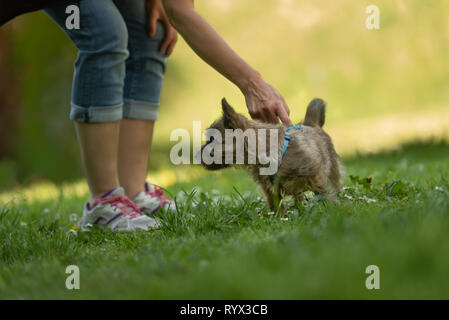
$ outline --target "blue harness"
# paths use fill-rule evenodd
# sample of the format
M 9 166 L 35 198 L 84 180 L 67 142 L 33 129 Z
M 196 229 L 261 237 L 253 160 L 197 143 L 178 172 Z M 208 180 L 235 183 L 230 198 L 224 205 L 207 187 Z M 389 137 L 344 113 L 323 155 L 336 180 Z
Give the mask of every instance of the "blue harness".
M 281 162 L 283 158 L 284 157 L 288 147 L 289 143 L 291 139 L 291 137 L 288 133 L 289 131 L 293 129 L 297 129 L 299 131 L 301 130 L 301 126 L 300 125 L 297 125 L 293 126 L 286 128 L 286 132 L 284 138 L 284 142 L 282 151 L 281 156 Z
M 286 153 L 291 137 L 288 133 L 290 130 L 295 129 L 299 131 L 301 131 L 301 126 L 299 125 L 296 125 L 286 128 L 284 138 L 284 142 L 281 154 L 281 158 L 279 164 L 279 168 L 280 166 L 280 164 Z M 275 178 L 276 174 L 270 176 L 270 180 L 274 183 Z

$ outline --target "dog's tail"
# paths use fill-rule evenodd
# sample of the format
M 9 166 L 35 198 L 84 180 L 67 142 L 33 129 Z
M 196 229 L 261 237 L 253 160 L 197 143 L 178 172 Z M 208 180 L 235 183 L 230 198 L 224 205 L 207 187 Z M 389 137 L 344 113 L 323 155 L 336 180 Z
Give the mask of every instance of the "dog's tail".
M 310 103 L 307 109 L 306 115 L 303 124 L 308 126 L 317 127 L 315 126 L 323 127 L 323 126 L 325 122 L 325 112 L 326 106 L 325 102 L 321 99 L 317 98 L 314 98 Z

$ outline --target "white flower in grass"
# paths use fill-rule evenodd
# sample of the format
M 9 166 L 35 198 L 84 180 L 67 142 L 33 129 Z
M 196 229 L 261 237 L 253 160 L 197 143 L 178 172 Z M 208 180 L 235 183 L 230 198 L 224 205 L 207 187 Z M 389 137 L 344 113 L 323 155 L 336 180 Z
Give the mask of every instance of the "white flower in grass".
M 440 186 L 435 186 L 435 190 L 441 192 L 443 192 L 443 188 Z
M 306 199 L 307 200 L 311 200 L 313 199 L 315 195 L 314 192 L 310 191 L 307 191 L 303 193 L 303 194 Z
M 289 220 L 288 217 L 284 217 L 280 219 L 283 221 L 288 221 Z
M 295 201 L 293 197 L 291 196 L 285 196 L 281 201 L 280 205 L 281 205 L 286 208 L 289 208 L 294 206 L 295 205 Z
M 367 202 L 368 203 L 374 203 L 378 201 L 376 199 L 372 199 L 365 196 L 367 195 L 362 196 L 364 197 L 359 197 L 359 200 L 363 200 Z
M 69 217 L 69 219 L 71 222 L 79 220 L 78 219 L 78 215 L 76 213 L 72 213 Z
M 42 214 L 47 214 L 51 211 L 47 208 L 44 208 L 42 211 Z
M 272 211 L 271 211 L 267 213 L 268 216 L 272 216 L 276 214 Z
M 344 197 L 350 200 L 353 200 L 353 197 L 351 195 L 345 194 L 344 193 Z
M 28 225 L 26 222 L 21 221 L 20 224 L 20 226 L 25 227 Z
M 77 226 L 73 226 L 67 233 L 72 234 L 76 236 L 78 233 L 78 228 Z

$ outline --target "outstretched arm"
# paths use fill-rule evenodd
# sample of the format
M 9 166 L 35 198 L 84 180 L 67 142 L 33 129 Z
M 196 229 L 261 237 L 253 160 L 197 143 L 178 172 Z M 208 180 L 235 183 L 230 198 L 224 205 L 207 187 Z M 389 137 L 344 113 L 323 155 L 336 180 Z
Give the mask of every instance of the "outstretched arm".
M 291 126 L 291 122 L 289 118 L 289 110 L 283 98 L 271 85 L 264 81 L 260 74 L 241 58 L 224 40 L 203 17 L 202 17 L 194 10 L 193 0 L 163 0 L 164 7 L 172 25 L 178 31 L 193 50 L 206 62 L 216 70 L 240 88 L 245 97 L 249 113 L 253 118 L 260 119 L 267 122 L 277 123 L 279 118 L 286 126 Z

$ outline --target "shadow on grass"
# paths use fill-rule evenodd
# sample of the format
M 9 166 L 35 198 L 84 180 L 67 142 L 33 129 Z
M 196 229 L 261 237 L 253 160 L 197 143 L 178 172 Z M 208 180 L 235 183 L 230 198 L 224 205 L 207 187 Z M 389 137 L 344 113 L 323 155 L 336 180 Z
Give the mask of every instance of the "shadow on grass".
M 357 154 L 353 156 L 343 158 L 343 160 L 346 164 L 350 164 L 361 161 L 391 162 L 399 161 L 405 158 L 411 161 L 419 161 L 423 162 L 435 160 L 443 160 L 449 158 L 449 142 L 442 140 L 429 140 L 425 141 L 413 141 L 402 144 L 399 148 L 392 150 L 388 150 L 375 153 L 371 153 Z

